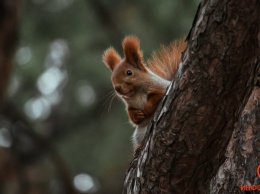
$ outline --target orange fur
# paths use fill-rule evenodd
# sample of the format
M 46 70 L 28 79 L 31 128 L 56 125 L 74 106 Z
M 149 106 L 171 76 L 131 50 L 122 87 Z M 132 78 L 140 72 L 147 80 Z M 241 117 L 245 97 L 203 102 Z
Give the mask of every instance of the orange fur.
M 186 46 L 186 43 L 183 38 L 179 40 L 174 41 L 168 46 L 161 46 L 161 49 L 158 51 L 153 53 L 151 59 L 147 60 L 147 65 L 149 69 L 161 77 L 167 80 L 172 80 L 173 76 L 175 73 L 177 69 L 181 59 L 181 53 L 185 50 Z
M 108 68 L 112 71 L 113 71 L 117 64 L 120 64 L 118 63 L 122 60 L 121 59 L 120 55 L 116 52 L 114 48 L 111 47 L 105 51 L 103 55 L 103 61 Z
M 122 45 L 124 51 L 126 63 L 127 62 L 131 64 L 137 68 L 141 70 L 145 71 L 145 69 L 143 63 L 143 57 L 142 53 L 140 49 L 140 42 L 138 38 L 134 36 L 128 36 L 123 40 Z
M 113 72 L 111 77 L 112 83 L 117 95 L 125 102 L 130 121 L 137 126 L 133 138 L 134 146 L 136 150 L 140 147 L 145 134 L 146 128 L 156 109 L 159 104 L 177 69 L 181 59 L 181 54 L 187 46 L 184 40 L 175 41 L 168 46 L 162 46 L 159 52 L 154 52 L 151 58 L 147 61 L 147 65 L 144 65 L 142 52 L 140 49 L 140 43 L 138 38 L 133 36 L 128 36 L 123 40 L 122 45 L 124 52 L 124 58 L 123 60 L 113 48 L 109 48 L 103 55 L 103 60 L 108 68 Z

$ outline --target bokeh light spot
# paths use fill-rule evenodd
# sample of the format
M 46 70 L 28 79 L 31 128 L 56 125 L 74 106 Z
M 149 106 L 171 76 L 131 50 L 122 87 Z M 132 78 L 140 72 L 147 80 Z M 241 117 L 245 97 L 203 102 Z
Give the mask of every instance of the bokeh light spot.
M 9 130 L 3 127 L 4 128 L 0 128 L 0 146 L 5 147 L 7 148 L 11 146 L 12 142 L 12 138 Z
M 27 63 L 31 60 L 32 56 L 31 49 L 28 47 L 22 47 L 16 52 L 16 56 L 15 57 L 18 64 L 23 65 Z
M 50 115 L 51 107 L 50 103 L 45 98 L 39 97 L 41 98 L 32 99 L 28 100 L 25 104 L 25 107 L 24 107 L 26 115 L 32 119 L 38 119 L 42 120 L 46 119 Z
M 54 92 L 66 77 L 66 73 L 62 72 L 59 68 L 55 67 L 50 67 L 52 68 L 48 68 L 39 78 L 37 82 L 37 86 L 40 92 L 44 95 L 48 95 Z
M 85 106 L 89 106 L 93 104 L 95 102 L 96 98 L 96 94 L 92 86 L 90 85 L 86 82 L 81 82 L 78 87 L 77 90 L 77 96 L 78 100 L 81 104 L 81 105 Z
M 95 187 L 95 184 L 93 179 L 90 175 L 83 173 L 81 174 L 79 174 L 74 177 L 74 184 L 76 188 L 77 189 L 81 192 L 88 192 L 92 191 Z

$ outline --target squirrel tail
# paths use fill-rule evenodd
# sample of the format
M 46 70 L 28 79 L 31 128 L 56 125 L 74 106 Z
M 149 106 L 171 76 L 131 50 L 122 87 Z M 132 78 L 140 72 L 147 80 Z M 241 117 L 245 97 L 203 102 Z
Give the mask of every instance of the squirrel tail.
M 153 53 L 151 58 L 146 63 L 149 69 L 164 79 L 171 81 L 176 71 L 181 60 L 182 53 L 185 49 L 186 47 L 186 43 L 184 38 L 182 38 L 182 39 L 174 41 L 168 46 L 161 46 L 161 49 L 158 51 Z

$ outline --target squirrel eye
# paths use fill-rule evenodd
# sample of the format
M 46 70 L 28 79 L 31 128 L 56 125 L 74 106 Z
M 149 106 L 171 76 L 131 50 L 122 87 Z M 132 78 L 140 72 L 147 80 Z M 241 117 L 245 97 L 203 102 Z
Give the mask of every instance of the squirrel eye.
M 127 76 L 131 76 L 133 74 L 131 70 L 127 70 L 126 74 Z

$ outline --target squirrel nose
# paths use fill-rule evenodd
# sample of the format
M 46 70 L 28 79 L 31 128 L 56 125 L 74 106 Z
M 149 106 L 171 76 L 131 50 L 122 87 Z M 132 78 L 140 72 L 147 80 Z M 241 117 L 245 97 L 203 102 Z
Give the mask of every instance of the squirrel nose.
M 113 88 L 119 93 L 121 92 L 121 86 L 119 85 L 117 85 Z

